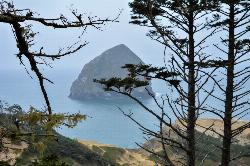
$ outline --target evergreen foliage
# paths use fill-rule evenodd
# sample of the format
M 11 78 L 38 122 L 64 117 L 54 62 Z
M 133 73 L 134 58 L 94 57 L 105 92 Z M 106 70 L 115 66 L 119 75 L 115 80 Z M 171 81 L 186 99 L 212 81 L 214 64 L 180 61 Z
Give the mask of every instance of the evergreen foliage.
M 151 65 L 137 64 L 139 65 L 130 64 L 126 64 L 126 65 L 121 68 L 123 68 L 128 70 L 128 75 L 127 77 L 123 79 L 114 77 L 107 80 L 105 79 L 95 80 L 93 81 L 101 84 L 104 85 L 104 89 L 107 91 L 113 91 L 122 93 L 126 93 L 130 95 L 131 95 L 131 93 L 135 88 L 142 87 L 149 85 L 149 81 L 153 79 L 160 79 L 165 81 L 174 86 L 178 86 L 180 82 L 179 80 L 175 79 L 178 75 L 177 73 L 169 71 L 165 68 L 152 67 Z M 141 77 L 145 79 L 143 81 Z

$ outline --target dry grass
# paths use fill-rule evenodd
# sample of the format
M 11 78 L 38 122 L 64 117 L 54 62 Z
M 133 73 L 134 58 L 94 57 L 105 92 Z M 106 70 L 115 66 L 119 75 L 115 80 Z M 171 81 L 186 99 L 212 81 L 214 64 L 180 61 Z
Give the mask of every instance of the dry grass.
M 0 152 L 0 161 L 8 161 L 10 165 L 14 165 L 16 161 L 16 157 L 17 159 L 22 153 L 24 149 L 28 148 L 28 144 L 24 142 L 20 142 L 19 144 L 15 144 L 11 143 L 11 141 L 7 139 L 3 138 L 5 139 L 3 139 L 4 145 L 3 145 L 5 150 Z
M 201 119 L 197 120 L 197 125 L 196 130 L 202 133 L 204 132 L 208 135 L 212 136 L 216 138 L 218 138 L 218 135 L 213 132 L 214 131 L 209 130 L 205 132 L 205 129 L 204 127 L 206 127 L 206 128 L 211 126 L 211 130 L 212 129 L 219 133 L 223 135 L 223 128 L 224 124 L 222 120 L 214 119 Z M 250 132 L 250 128 L 249 128 L 245 130 L 242 133 L 236 137 L 235 138 L 236 143 L 240 144 L 241 145 L 250 144 L 250 137 L 249 139 Z M 235 129 L 246 124 L 247 123 L 249 123 L 245 121 L 238 121 L 232 125 L 232 128 Z
M 79 142 L 87 146 L 92 150 L 97 151 L 99 154 L 104 155 L 109 155 L 114 157 L 112 157 L 115 161 L 115 162 L 121 165 L 132 166 L 154 166 L 154 162 L 148 159 L 148 157 L 144 155 L 134 151 L 120 148 L 113 146 L 114 145 L 100 144 L 99 143 L 92 141 L 81 141 L 83 140 L 79 141 Z M 116 154 L 111 154 L 111 153 L 115 153 Z M 98 150 L 95 149 L 99 148 L 98 149 Z

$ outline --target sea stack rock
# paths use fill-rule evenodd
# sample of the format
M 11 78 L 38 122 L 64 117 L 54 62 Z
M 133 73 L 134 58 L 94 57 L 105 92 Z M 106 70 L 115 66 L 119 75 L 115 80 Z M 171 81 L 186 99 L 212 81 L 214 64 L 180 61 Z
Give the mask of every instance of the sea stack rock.
M 103 85 L 93 82 L 94 79 L 103 79 L 101 78 L 108 79 L 114 77 L 118 77 L 122 78 L 127 77 L 128 72 L 127 69 L 120 68 L 126 64 L 144 64 L 142 60 L 136 55 L 126 46 L 123 43 L 110 49 L 106 51 L 99 56 L 95 58 L 84 66 L 81 72 L 78 77 L 73 83 L 70 90 L 70 98 L 79 100 L 99 98 L 107 99 L 112 98 L 123 98 L 127 97 L 113 92 L 108 92 L 103 90 Z M 145 99 L 150 97 L 144 87 L 141 87 L 134 90 L 133 95 L 141 99 Z M 153 93 L 152 89 L 151 84 L 146 88 Z

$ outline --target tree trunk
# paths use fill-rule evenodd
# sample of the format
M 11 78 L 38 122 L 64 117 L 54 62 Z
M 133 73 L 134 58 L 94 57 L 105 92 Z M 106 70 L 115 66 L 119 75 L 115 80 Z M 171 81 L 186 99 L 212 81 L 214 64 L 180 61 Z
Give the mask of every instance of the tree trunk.
M 230 3 L 229 30 L 229 45 L 228 58 L 227 77 L 226 97 L 225 105 L 224 120 L 223 118 L 224 124 L 224 128 L 223 145 L 222 152 L 221 165 L 224 166 L 228 166 L 230 162 L 230 152 L 232 136 L 232 114 L 233 104 L 232 106 L 233 101 L 233 97 L 234 93 L 233 94 L 234 84 L 234 71 L 235 55 L 234 51 L 235 43 L 235 35 L 234 16 L 235 16 L 234 5 L 233 3 Z
M 194 62 L 195 58 L 194 45 L 194 20 L 193 13 L 191 10 L 189 18 L 189 63 L 188 70 L 189 68 L 188 79 L 188 116 L 187 125 L 188 149 L 188 166 L 194 166 L 195 164 L 195 128 L 196 118 L 196 114 L 195 91 L 195 71 Z

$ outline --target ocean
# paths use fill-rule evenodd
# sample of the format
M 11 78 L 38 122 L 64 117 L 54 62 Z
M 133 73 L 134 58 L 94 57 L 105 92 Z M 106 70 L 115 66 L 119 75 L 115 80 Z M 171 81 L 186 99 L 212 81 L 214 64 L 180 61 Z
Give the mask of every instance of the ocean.
M 78 101 L 68 98 L 72 82 L 76 79 L 80 71 L 70 70 L 52 70 L 46 74 L 55 84 L 46 84 L 47 89 L 54 112 L 69 113 L 82 112 L 80 113 L 88 115 L 87 120 L 79 123 L 77 127 L 71 129 L 65 128 L 67 127 L 58 128 L 57 131 L 62 134 L 73 139 L 95 141 L 99 143 L 116 145 L 117 146 L 127 148 L 135 148 L 137 143 L 142 143 L 146 141 L 143 134 L 136 124 L 122 114 L 118 107 L 122 108 L 126 112 L 132 112 L 134 118 L 147 127 L 157 131 L 157 120 L 152 117 L 137 104 L 129 100 L 120 101 L 108 100 L 98 100 Z M 45 107 L 44 101 L 37 81 L 35 77 L 33 79 L 23 70 L 2 70 L 0 73 L 0 100 L 3 100 L 9 103 L 9 105 L 16 104 L 21 105 L 23 109 L 28 110 L 30 106 L 40 109 Z M 147 106 L 151 108 L 157 108 L 153 100 L 149 99 L 149 100 L 144 101 Z
M 133 113 L 133 118 L 137 120 L 146 127 L 155 131 L 158 131 L 159 122 L 151 115 L 144 110 L 136 103 L 129 100 L 93 100 L 79 101 L 68 98 L 72 82 L 76 79 L 80 71 L 74 70 L 56 70 L 52 69 L 48 72 L 46 72 L 46 76 L 54 82 L 54 84 L 47 83 L 46 86 L 51 103 L 54 112 L 67 113 L 74 113 L 79 112 L 88 116 L 87 120 L 80 123 L 73 129 L 65 127 L 59 128 L 56 130 L 62 134 L 73 139 L 93 141 L 105 144 L 111 144 L 119 147 L 128 148 L 135 148 L 137 147 L 136 143 L 142 144 L 146 141 L 145 136 L 136 124 L 122 114 L 122 112 L 117 108 L 122 108 L 122 110 L 128 113 Z M 9 105 L 16 104 L 20 105 L 24 110 L 28 110 L 30 106 L 32 106 L 38 109 L 45 109 L 45 104 L 38 82 L 36 78 L 30 78 L 23 68 L 22 70 L 0 70 L 0 99 L 9 103 Z M 165 84 L 162 82 L 152 82 L 153 91 L 159 96 L 166 93 L 167 93 Z M 153 99 L 144 100 L 145 105 L 157 111 L 157 106 Z M 223 108 L 223 103 L 219 103 L 219 102 L 210 98 L 207 103 L 218 108 Z M 206 113 L 202 114 L 202 118 L 217 118 L 213 115 Z M 248 114 L 242 119 L 249 120 L 250 118 L 250 114 Z M 175 117 L 169 112 L 166 107 L 167 114 L 170 113 L 170 117 Z M 168 95 L 172 95 L 171 91 Z M 176 119 L 172 119 L 173 122 Z

